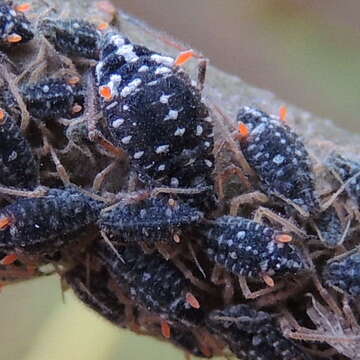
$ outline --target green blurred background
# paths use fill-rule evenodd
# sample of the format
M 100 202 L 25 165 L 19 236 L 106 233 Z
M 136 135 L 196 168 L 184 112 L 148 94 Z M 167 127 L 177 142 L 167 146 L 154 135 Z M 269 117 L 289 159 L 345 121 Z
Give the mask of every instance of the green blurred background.
M 118 0 L 117 5 L 200 50 L 210 59 L 211 63 L 229 72 L 235 73 L 251 84 L 271 90 L 284 99 L 319 115 L 333 119 L 342 127 L 355 131 L 360 131 L 358 117 L 360 82 L 357 76 L 360 72 L 360 23 L 358 17 L 360 10 L 360 2 L 356 0 L 341 2 L 337 0 L 184 0 L 180 1 L 160 0 Z M 174 350 L 170 345 L 117 329 L 83 306 L 76 300 L 70 291 L 66 293 L 66 302 L 62 301 L 59 278 L 53 276 L 4 288 L 0 294 L 0 360 L 61 360 L 65 359 L 84 360 L 136 360 L 183 359 L 183 353 Z

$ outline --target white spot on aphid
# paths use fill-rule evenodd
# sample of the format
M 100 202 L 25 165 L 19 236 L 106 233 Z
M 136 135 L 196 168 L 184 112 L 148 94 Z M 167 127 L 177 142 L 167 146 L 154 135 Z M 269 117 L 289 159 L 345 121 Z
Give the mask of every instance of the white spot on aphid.
M 125 120 L 123 118 L 119 118 L 119 119 L 114 120 L 112 124 L 113 129 L 114 128 L 117 128 L 123 124 Z
M 213 164 L 210 160 L 206 159 L 204 160 L 205 164 L 209 167 L 212 167 L 213 165 Z
M 124 57 L 126 62 L 134 62 L 138 60 L 138 56 L 134 53 L 133 49 L 133 45 L 129 44 L 125 45 L 120 46 L 116 52 L 117 55 L 120 55 Z
M 141 158 L 143 156 L 144 152 L 145 151 L 138 151 L 140 152 L 136 152 L 134 155 L 134 158 L 137 159 Z
M 165 166 L 166 165 L 162 164 L 158 166 L 158 171 L 164 171 L 165 170 Z
M 185 128 L 177 128 L 174 134 L 176 136 L 183 136 L 183 135 L 185 132 Z
M 127 144 L 131 141 L 132 136 L 127 136 L 121 139 L 121 141 L 122 143 Z
M 111 43 L 115 45 L 115 46 L 119 48 L 120 47 L 122 47 L 125 43 L 125 42 L 124 38 L 119 35 L 113 35 L 111 38 Z
M 169 111 L 165 118 L 164 117 L 165 122 L 167 120 L 176 120 L 178 117 L 178 111 L 176 110 L 169 110 Z
M 155 75 L 159 75 L 171 72 L 171 69 L 165 66 L 159 66 L 155 71 Z
M 48 93 L 49 91 L 49 86 L 48 85 L 44 85 L 42 88 L 42 90 L 44 93 Z
M 141 79 L 135 79 L 129 83 L 128 84 L 128 85 L 123 88 L 120 94 L 122 97 L 126 97 L 130 94 L 142 83 Z
M 168 152 L 169 150 L 169 145 L 160 145 L 162 146 L 158 146 L 155 150 L 155 151 L 157 154 L 164 153 Z
M 129 106 L 127 105 L 123 105 L 123 110 L 125 111 L 129 110 Z
M 199 125 L 197 125 L 196 130 L 196 136 L 201 136 L 201 135 L 203 132 L 203 127 Z
M 174 59 L 170 57 L 158 55 L 159 54 L 154 54 L 152 55 L 151 56 L 151 60 L 155 61 L 157 63 L 166 65 L 170 66 L 173 65 L 174 61 Z
M 160 99 L 159 101 L 164 104 L 167 104 L 168 103 L 168 99 L 173 95 L 162 95 L 161 94 Z
M 172 187 L 178 187 L 179 185 L 179 180 L 177 178 L 173 177 L 173 179 L 172 177 L 170 183 Z
M 118 102 L 116 101 L 114 101 L 105 107 L 107 108 L 105 109 L 109 110 L 118 105 Z
M 150 68 L 146 65 L 142 65 L 138 70 L 138 72 L 147 72 L 149 69 Z

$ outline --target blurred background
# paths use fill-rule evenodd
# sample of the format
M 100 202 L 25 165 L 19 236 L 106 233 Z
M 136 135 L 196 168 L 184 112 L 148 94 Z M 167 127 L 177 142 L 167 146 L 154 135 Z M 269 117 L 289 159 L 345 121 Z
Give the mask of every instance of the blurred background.
M 212 64 L 224 70 L 238 75 L 250 84 L 271 90 L 285 100 L 317 114 L 334 120 L 342 127 L 354 131 L 360 131 L 358 117 L 360 86 L 360 23 L 358 17 L 360 10 L 360 1 L 350 0 L 341 3 L 337 0 L 184 0 L 180 1 L 158 0 L 117 0 L 116 5 L 198 49 L 210 59 Z M 161 359 L 176 360 L 185 358 L 182 352 L 176 351 L 169 345 L 148 338 L 136 336 L 114 327 L 80 304 L 69 290 L 63 303 L 58 277 L 54 276 L 4 288 L 0 295 L 0 360 L 62 360 L 66 359 L 81 360 L 157 360 Z

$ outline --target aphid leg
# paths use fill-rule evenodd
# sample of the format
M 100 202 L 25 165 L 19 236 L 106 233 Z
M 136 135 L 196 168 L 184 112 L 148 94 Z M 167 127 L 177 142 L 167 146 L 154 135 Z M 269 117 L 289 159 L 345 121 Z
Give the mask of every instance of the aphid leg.
M 248 286 L 246 278 L 243 276 L 239 276 L 238 278 L 240 287 L 245 298 L 248 299 L 254 299 L 261 296 L 271 293 L 277 290 L 278 288 L 275 284 L 259 290 L 252 292 Z
M 190 241 L 186 243 L 187 244 L 189 251 L 197 267 L 204 278 L 205 280 L 206 278 L 206 274 L 203 268 L 199 262 L 197 258 L 196 254 L 192 245 Z
M 305 278 L 301 282 L 297 282 L 293 285 L 289 286 L 288 281 L 282 280 L 277 282 L 275 286 L 277 290 L 283 290 L 263 296 L 257 299 L 255 303 L 257 308 L 272 306 L 285 301 L 289 298 L 291 298 L 300 293 L 304 291 L 309 282 L 309 278 Z
M 219 195 L 219 199 L 222 200 L 224 199 L 225 195 L 224 191 L 226 182 L 234 175 L 237 175 L 240 180 L 241 184 L 243 184 L 247 190 L 252 189 L 252 186 L 250 182 L 243 172 L 240 168 L 235 166 L 236 165 L 231 165 L 222 170 L 218 175 L 217 173 L 215 182 L 217 185 L 217 190 Z
M 10 188 L 0 186 L 0 193 L 13 196 L 26 197 L 32 198 L 45 196 L 48 190 L 47 188 L 42 186 L 38 186 L 35 190 L 30 191 Z
M 296 234 L 301 238 L 305 238 L 307 236 L 305 232 L 304 231 L 300 229 L 290 221 L 287 219 L 285 219 L 267 208 L 262 207 L 260 206 L 256 211 L 254 217 L 254 221 L 261 223 L 262 223 L 263 218 L 266 218 L 278 224 L 282 225 L 282 226 L 285 232 L 286 231 L 292 232 Z
M 125 263 L 125 261 L 119 253 L 108 237 L 104 231 L 100 231 L 100 233 L 103 239 L 106 243 L 112 250 L 117 257 L 121 262 Z
M 50 153 L 52 160 L 53 161 L 56 168 L 57 174 L 58 172 L 59 177 L 65 186 L 68 186 L 70 183 L 70 178 L 66 170 L 62 164 L 56 153 L 54 148 L 53 147 L 49 142 L 47 137 L 44 132 L 45 131 L 42 131 L 43 135 L 43 149 L 44 153 Z M 40 129 L 43 129 L 43 126 L 40 126 Z
M 344 294 L 343 301 L 343 312 L 348 323 L 350 327 L 354 330 L 359 330 L 360 328 L 360 327 L 359 323 L 354 314 L 349 303 L 349 298 L 345 295 Z
M 1 64 L 0 65 L 0 73 L 3 78 L 7 83 L 8 87 L 10 91 L 14 97 L 20 109 L 21 113 L 21 123 L 20 127 L 22 131 L 25 131 L 28 126 L 30 122 L 30 115 L 25 104 L 21 94 L 20 93 L 18 86 L 17 78 L 15 78 L 13 74 L 10 73 L 5 65 Z
M 205 188 L 182 188 L 162 187 L 155 187 L 151 192 L 151 197 L 155 197 L 159 195 L 160 193 L 175 194 L 185 194 L 187 195 L 198 194 L 206 190 Z
M 225 270 L 221 267 L 217 265 L 215 265 L 212 271 L 211 278 L 211 282 L 215 284 L 216 285 L 220 285 L 220 286 L 224 285 L 223 291 L 222 293 L 225 305 L 226 304 L 230 304 L 233 299 L 233 297 L 235 292 L 234 287 L 232 280 L 233 280 L 231 275 L 225 272 Z
M 95 191 L 95 192 L 99 191 L 104 181 L 109 173 L 114 169 L 117 164 L 117 160 L 113 161 L 106 167 L 100 172 L 95 176 L 92 187 L 93 191 Z
M 335 336 L 327 335 L 323 331 L 319 331 L 313 330 L 303 327 L 299 325 L 294 317 L 286 310 L 283 310 L 284 317 L 280 319 L 280 326 L 284 336 L 291 339 L 303 341 L 328 342 L 337 342 L 344 343 L 355 342 L 359 340 L 360 336 L 353 336 L 344 334 L 344 336 Z
M 321 211 L 325 211 L 328 207 L 332 205 L 333 203 L 341 193 L 345 190 L 349 183 L 354 180 L 358 177 L 360 176 L 360 172 L 358 172 L 352 176 L 344 182 L 340 182 L 342 183 L 338 190 L 324 203 L 320 205 Z
M 189 268 L 181 261 L 177 258 L 173 258 L 173 262 L 176 267 L 183 273 L 184 277 L 190 281 L 193 285 L 206 292 L 210 293 L 214 293 L 214 289 L 209 286 L 209 285 L 195 277 Z
M 231 133 L 228 128 L 224 123 L 224 119 L 227 123 L 233 125 L 230 127 L 234 130 L 235 126 L 234 124 L 216 104 L 212 104 L 211 108 L 212 110 L 212 114 L 214 114 L 214 118 L 221 132 L 223 138 L 224 138 L 229 149 L 232 153 L 238 165 L 242 168 L 245 173 L 251 177 L 256 178 L 256 174 L 255 173 L 250 166 L 241 150 L 240 146 L 238 141 L 235 141 L 234 137 Z M 220 119 L 219 116 L 216 116 L 215 113 L 220 116 L 223 120 Z
M 263 204 L 268 202 L 269 198 L 264 194 L 259 191 L 255 191 L 250 193 L 242 194 L 231 199 L 230 206 L 230 210 L 229 212 L 231 216 L 237 216 L 240 205 L 245 204 L 253 204 L 258 203 Z

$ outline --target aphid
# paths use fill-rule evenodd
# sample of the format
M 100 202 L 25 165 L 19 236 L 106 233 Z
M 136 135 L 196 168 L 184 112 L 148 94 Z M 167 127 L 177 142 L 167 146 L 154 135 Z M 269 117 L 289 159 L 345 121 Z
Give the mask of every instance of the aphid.
M 359 249 L 354 249 L 334 258 L 329 260 L 323 271 L 323 277 L 325 281 L 326 285 L 330 286 L 343 293 L 345 293 L 351 296 L 360 296 L 360 253 Z
M 108 320 L 119 326 L 125 327 L 125 308 L 124 304 L 120 303 L 118 299 L 108 286 L 108 282 L 110 277 L 106 270 L 102 268 L 99 272 L 92 271 L 90 275 L 89 284 L 87 284 L 86 274 L 86 270 L 85 266 L 79 265 L 65 273 L 65 279 L 69 286 L 70 286 L 81 301 Z
M 74 189 L 68 189 L 64 190 L 56 189 L 50 189 L 46 196 L 34 198 L 27 198 L 18 200 L 0 210 L 0 250 L 15 253 L 20 253 L 40 255 L 54 253 L 62 247 L 70 243 L 78 236 L 96 222 L 101 208 L 103 204 Z
M 250 360 L 309 360 L 312 358 L 298 347 L 295 342 L 284 337 L 280 329 L 270 314 L 262 311 L 258 311 L 252 308 L 248 305 L 243 304 L 241 305 L 233 305 L 228 307 L 223 310 L 215 310 L 210 313 L 206 321 L 208 327 L 212 331 L 227 343 L 232 351 L 239 359 Z
M 264 275 L 278 275 L 290 273 L 296 273 L 305 268 L 304 263 L 298 250 L 289 243 L 292 239 L 291 235 L 263 225 L 251 220 L 241 217 L 223 216 L 205 226 L 200 230 L 204 236 L 204 240 L 206 251 L 210 258 L 233 274 L 254 278 Z
M 314 221 L 314 225 L 320 239 L 324 245 L 330 248 L 338 246 L 342 244 L 345 239 L 349 223 L 344 229 L 344 227 L 339 216 L 334 208 L 331 207 L 319 214 L 319 215 Z
M 82 57 L 92 59 L 98 59 L 99 55 L 99 43 L 101 35 L 100 31 L 96 27 L 96 26 L 86 21 L 77 19 L 61 20 L 44 19 L 40 24 L 40 31 L 43 33 L 47 40 L 53 44 L 56 50 L 65 55 L 72 57 Z
M 213 129 L 207 107 L 202 100 L 200 90 L 193 85 L 189 77 L 179 66 L 183 61 L 181 55 L 177 60 L 154 52 L 144 47 L 132 43 L 118 34 L 112 32 L 105 35 L 101 45 L 100 60 L 95 68 L 103 110 L 113 142 L 127 152 L 141 180 L 148 184 L 155 180 L 163 185 L 188 188 L 203 187 L 212 184 L 211 175 L 214 167 L 213 146 Z
M 239 129 L 242 150 L 248 162 L 255 170 L 262 183 L 265 192 L 276 196 L 295 204 L 307 213 L 315 213 L 318 209 L 318 201 L 315 195 L 314 183 L 311 163 L 309 155 L 298 135 L 293 132 L 287 125 L 259 110 L 248 107 L 243 107 L 239 112 L 237 116 L 237 120 L 240 124 Z
M 326 162 L 327 166 L 339 177 L 339 180 L 346 184 L 345 189 L 348 194 L 356 203 L 356 204 L 360 204 L 360 162 L 358 161 L 343 157 L 343 156 L 337 153 L 331 153 Z
M 145 200 L 127 204 L 120 203 L 117 207 L 113 208 L 109 211 L 103 211 L 100 216 L 99 223 L 100 228 L 106 233 L 110 235 L 114 235 L 120 240 L 124 242 L 133 241 L 141 241 L 153 243 L 161 241 L 168 242 L 179 242 L 181 233 L 195 223 L 199 223 L 202 217 L 202 213 L 184 203 L 178 202 L 172 199 L 168 200 L 159 198 L 151 198 Z
M 49 78 L 43 80 L 38 83 L 24 86 L 21 92 L 27 108 L 31 115 L 39 119 L 57 118 L 62 117 L 70 118 L 79 115 L 82 110 L 82 106 L 84 102 L 83 90 L 80 84 L 71 85 L 69 82 L 63 79 L 53 79 Z
M 33 39 L 34 35 L 30 22 L 27 19 L 22 12 L 16 9 L 22 10 L 21 6 L 13 7 L 12 2 L 2 0 L 0 3 L 0 47 L 8 47 L 17 44 L 25 43 Z
M 186 326 L 199 324 L 203 318 L 203 314 L 198 301 L 189 289 L 189 284 L 182 274 L 171 262 L 167 261 L 157 254 L 146 255 L 137 246 L 117 247 L 116 252 L 107 244 L 101 243 L 96 246 L 95 251 L 98 257 L 102 260 L 114 279 L 120 287 L 126 286 L 128 292 L 135 301 L 151 312 L 159 315 L 165 321 L 173 321 L 182 323 Z M 170 329 L 167 328 L 165 336 L 169 337 Z
M 22 189 L 34 189 L 38 183 L 38 165 L 32 153 L 30 146 L 25 138 L 22 134 L 20 129 L 14 121 L 0 108 L 0 183 L 5 186 L 14 187 Z

